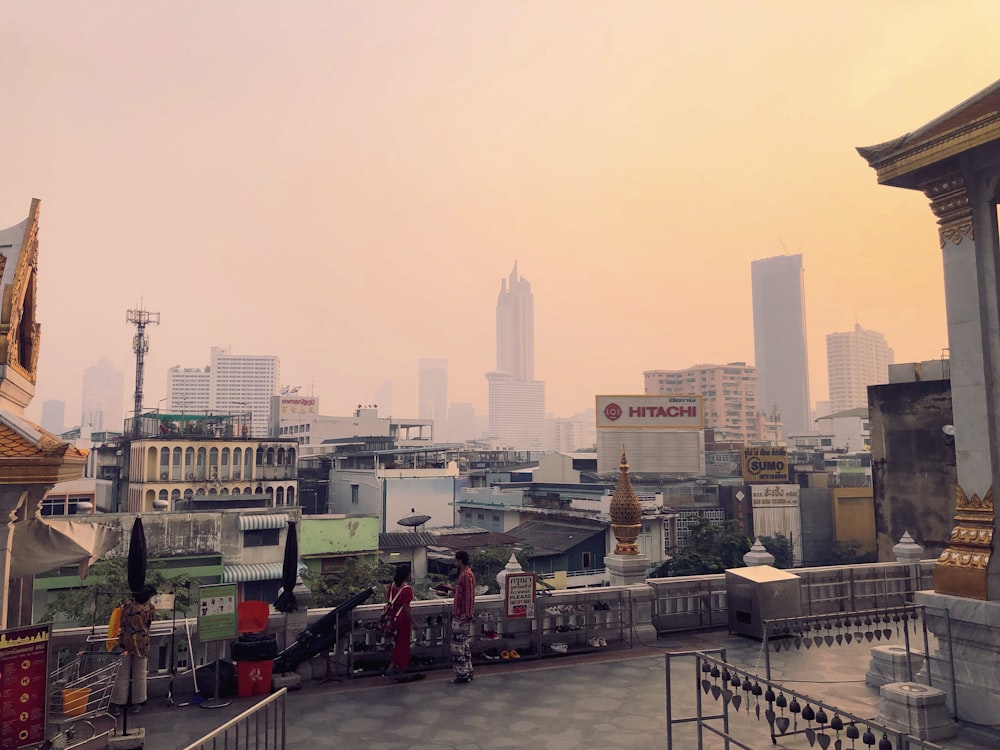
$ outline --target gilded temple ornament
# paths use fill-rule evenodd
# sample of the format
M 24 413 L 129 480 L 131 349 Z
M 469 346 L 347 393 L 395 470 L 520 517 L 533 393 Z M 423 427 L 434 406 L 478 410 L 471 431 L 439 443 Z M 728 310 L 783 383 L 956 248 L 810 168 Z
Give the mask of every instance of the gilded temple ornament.
M 636 542 L 641 528 L 641 507 L 629 477 L 629 467 L 627 462 L 625 449 L 623 445 L 618 481 L 610 503 L 610 514 L 613 533 L 617 543 L 614 551 L 615 555 L 639 555 L 640 551 Z

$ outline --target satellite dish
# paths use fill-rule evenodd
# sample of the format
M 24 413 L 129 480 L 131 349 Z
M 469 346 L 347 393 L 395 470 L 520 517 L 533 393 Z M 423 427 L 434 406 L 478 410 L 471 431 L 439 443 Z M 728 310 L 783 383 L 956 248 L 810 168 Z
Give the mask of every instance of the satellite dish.
M 414 514 L 399 520 L 397 523 L 402 526 L 415 528 L 421 526 L 430 520 L 430 516 L 422 514 Z

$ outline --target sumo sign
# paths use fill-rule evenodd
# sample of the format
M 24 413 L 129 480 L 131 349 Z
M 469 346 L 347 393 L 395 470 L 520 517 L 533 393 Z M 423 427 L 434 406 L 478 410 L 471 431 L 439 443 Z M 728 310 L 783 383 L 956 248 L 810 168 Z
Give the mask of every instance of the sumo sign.
M 597 427 L 603 429 L 688 429 L 700 429 L 704 426 L 702 397 L 698 395 L 660 395 L 654 396 L 632 395 L 621 396 L 596 396 Z
M 761 446 L 744 448 L 743 461 L 743 478 L 745 482 L 752 484 L 756 483 L 779 484 L 787 483 L 789 479 L 789 471 L 787 453 L 785 448 Z

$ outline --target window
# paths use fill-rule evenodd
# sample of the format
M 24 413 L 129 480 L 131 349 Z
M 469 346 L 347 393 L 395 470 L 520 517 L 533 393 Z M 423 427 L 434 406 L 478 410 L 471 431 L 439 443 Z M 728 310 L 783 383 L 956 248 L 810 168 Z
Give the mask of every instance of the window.
M 276 547 L 278 543 L 278 529 L 253 529 L 243 532 L 243 547 Z
M 351 484 L 351 500 L 352 504 L 359 504 L 359 492 L 360 486 L 357 484 Z
M 477 520 L 484 520 L 486 515 L 482 512 L 477 512 Z
M 582 558 L 582 565 L 581 569 L 588 570 L 592 568 L 593 566 L 592 552 L 588 551 L 584 551 L 581 556 Z

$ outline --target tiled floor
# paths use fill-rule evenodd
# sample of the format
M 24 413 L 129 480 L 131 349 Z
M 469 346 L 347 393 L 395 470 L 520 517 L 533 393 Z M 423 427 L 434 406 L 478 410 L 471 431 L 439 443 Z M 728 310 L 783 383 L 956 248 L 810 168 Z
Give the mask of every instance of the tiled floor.
M 311 683 L 288 695 L 287 746 L 293 748 L 370 748 L 374 750 L 423 750 L 427 748 L 538 748 L 546 750 L 666 748 L 665 652 L 726 647 L 729 661 L 763 675 L 764 659 L 759 642 L 718 632 L 662 639 L 653 645 L 592 654 L 478 667 L 475 681 L 465 685 L 450 685 L 450 671 L 430 672 L 425 680 L 400 685 L 373 676 L 338 683 Z M 863 683 L 869 644 L 772 653 L 772 674 L 787 686 L 867 718 L 877 713 L 877 694 Z M 154 750 L 180 749 L 254 704 L 257 699 L 235 699 L 230 707 L 214 710 L 166 705 L 162 699 L 154 699 L 138 717 L 146 732 L 145 747 Z M 694 715 L 697 688 L 692 660 L 675 661 L 672 677 L 675 718 Z M 741 712 L 730 714 L 730 732 L 755 748 L 772 748 L 767 723 L 744 705 Z M 964 732 L 960 740 L 947 740 L 942 746 L 959 750 L 999 747 L 1000 739 L 977 739 Z M 681 750 L 697 747 L 692 723 L 674 727 L 674 748 Z M 778 747 L 809 748 L 806 736 L 779 740 Z M 706 735 L 704 748 L 723 748 L 722 741 Z M 719 703 L 703 695 L 706 704 L 718 710 Z

